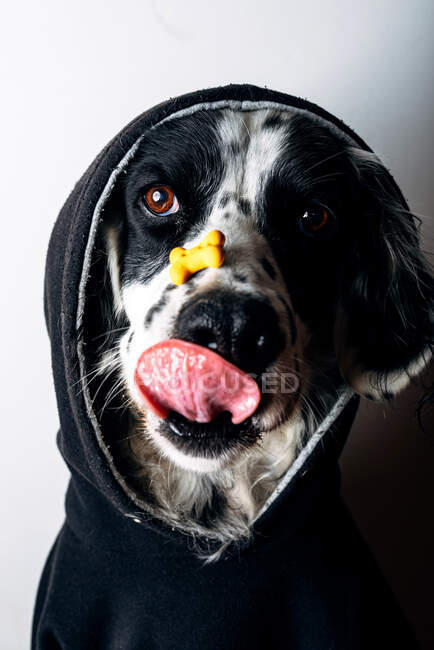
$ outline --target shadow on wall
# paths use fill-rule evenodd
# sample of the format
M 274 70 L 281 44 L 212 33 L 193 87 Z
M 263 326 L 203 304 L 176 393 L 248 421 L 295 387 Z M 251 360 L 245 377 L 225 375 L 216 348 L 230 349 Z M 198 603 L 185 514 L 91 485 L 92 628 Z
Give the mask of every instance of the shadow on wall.
M 424 649 L 428 650 L 434 648 L 434 620 L 432 613 L 434 574 L 434 518 L 433 507 L 434 485 L 434 405 L 425 406 L 423 418 L 424 431 L 419 427 L 415 413 L 423 389 L 412 385 L 390 405 L 379 405 L 363 400 L 350 436 L 341 458 L 343 496 L 366 540 L 369 544 L 408 618 L 413 624 Z M 434 380 L 434 363 L 422 380 L 425 386 Z

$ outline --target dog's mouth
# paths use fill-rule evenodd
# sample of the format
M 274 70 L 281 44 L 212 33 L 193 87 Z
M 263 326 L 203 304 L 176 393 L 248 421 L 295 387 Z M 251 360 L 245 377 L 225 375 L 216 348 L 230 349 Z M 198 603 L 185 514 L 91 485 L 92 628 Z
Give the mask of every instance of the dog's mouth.
M 135 383 L 140 401 L 161 420 L 157 430 L 175 447 L 186 454 L 210 458 L 251 445 L 257 440 L 259 433 L 252 420 L 253 413 L 258 409 L 261 398 L 261 392 L 256 382 L 247 374 L 208 348 L 184 340 L 169 339 L 144 350 L 138 361 L 135 372 Z
M 156 431 L 177 449 L 190 456 L 212 458 L 241 451 L 255 444 L 264 433 L 275 428 L 283 417 L 288 417 L 283 404 L 274 409 L 274 417 L 266 417 L 275 395 L 264 393 L 253 378 L 212 351 L 199 345 L 176 339 L 167 339 L 145 350 L 138 360 L 135 372 L 135 387 L 139 403 L 157 417 Z M 291 399 L 286 406 L 294 407 Z

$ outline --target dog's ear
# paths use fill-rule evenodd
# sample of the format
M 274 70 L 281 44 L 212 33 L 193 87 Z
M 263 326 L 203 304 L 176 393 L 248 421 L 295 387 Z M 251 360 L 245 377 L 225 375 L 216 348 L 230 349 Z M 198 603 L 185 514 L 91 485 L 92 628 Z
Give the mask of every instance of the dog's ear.
M 358 393 L 372 399 L 390 399 L 426 366 L 432 355 L 433 333 L 433 281 L 420 250 L 418 232 L 415 222 L 392 178 L 378 159 L 373 154 L 349 147 L 348 155 L 353 177 L 352 189 L 354 213 L 348 216 L 348 240 L 341 276 L 335 328 L 335 348 L 340 371 L 346 382 Z

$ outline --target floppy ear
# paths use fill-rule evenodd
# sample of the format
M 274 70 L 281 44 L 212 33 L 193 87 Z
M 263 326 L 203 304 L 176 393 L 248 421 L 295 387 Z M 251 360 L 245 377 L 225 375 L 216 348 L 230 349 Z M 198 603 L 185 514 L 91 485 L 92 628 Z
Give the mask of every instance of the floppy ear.
M 433 280 L 421 253 L 415 221 L 393 179 L 375 155 L 353 147 L 348 151 L 353 177 L 352 187 L 355 213 L 348 216 L 348 245 L 342 273 L 335 328 L 335 347 L 340 372 L 348 384 L 358 393 L 372 399 L 390 399 L 427 365 L 432 355 L 433 333 Z

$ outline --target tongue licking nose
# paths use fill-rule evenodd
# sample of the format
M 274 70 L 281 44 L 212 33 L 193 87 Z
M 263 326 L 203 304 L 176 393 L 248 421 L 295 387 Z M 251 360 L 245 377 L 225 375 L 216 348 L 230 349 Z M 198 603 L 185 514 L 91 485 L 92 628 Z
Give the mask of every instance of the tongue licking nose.
M 196 344 L 176 339 L 169 339 L 153 346 L 143 352 L 138 361 L 135 371 L 135 383 L 145 404 L 159 417 L 166 418 L 170 411 L 175 411 L 192 421 L 203 423 L 210 422 L 225 410 L 231 412 L 233 424 L 239 424 L 248 418 L 258 407 L 261 397 L 259 387 L 249 375 L 207 348 Z

